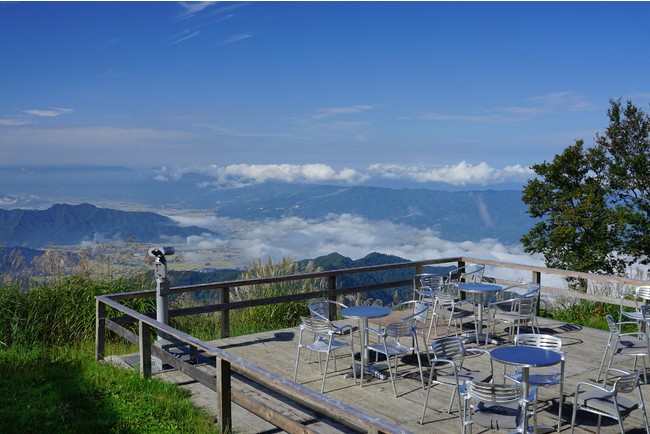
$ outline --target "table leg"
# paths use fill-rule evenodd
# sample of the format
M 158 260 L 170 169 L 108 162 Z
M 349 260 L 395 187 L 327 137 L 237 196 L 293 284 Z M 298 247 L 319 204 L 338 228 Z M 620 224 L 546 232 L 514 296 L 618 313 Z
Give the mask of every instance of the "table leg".
M 360 386 L 363 387 L 363 379 L 365 374 L 371 375 L 377 378 L 384 380 L 387 378 L 380 370 L 375 367 L 369 365 L 370 354 L 368 346 L 369 344 L 369 340 L 367 331 L 368 325 L 368 318 L 364 318 L 360 321 L 362 345 L 363 347 L 360 353 L 360 363 L 358 367 L 355 363 L 353 367 L 360 376 Z M 352 373 L 346 374 L 346 378 L 352 377 Z

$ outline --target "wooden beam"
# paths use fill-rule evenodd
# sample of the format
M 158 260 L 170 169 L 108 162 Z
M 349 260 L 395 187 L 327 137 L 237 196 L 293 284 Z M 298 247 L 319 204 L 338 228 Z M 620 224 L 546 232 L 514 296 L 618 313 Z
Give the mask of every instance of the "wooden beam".
M 96 298 L 96 310 L 95 333 L 96 337 L 95 348 L 95 358 L 97 362 L 103 359 L 105 354 L 105 339 L 106 335 L 105 328 L 105 306 L 102 301 Z
M 139 323 L 139 339 L 140 371 L 141 377 L 145 379 L 151 378 L 152 371 L 151 348 L 151 329 L 149 325 L 141 321 Z
M 228 433 L 232 432 L 231 389 L 231 366 L 229 362 L 221 358 L 216 358 L 216 372 L 217 412 L 218 424 L 222 433 Z

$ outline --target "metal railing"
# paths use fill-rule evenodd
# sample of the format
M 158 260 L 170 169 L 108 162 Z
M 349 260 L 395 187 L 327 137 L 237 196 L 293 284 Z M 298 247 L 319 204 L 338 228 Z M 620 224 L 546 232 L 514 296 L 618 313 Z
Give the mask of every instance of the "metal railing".
M 217 419 L 222 432 L 230 432 L 232 428 L 231 405 L 235 403 L 287 432 L 309 432 L 308 428 L 253 399 L 248 398 L 231 386 L 233 371 L 300 403 L 336 418 L 340 422 L 367 432 L 385 432 L 398 433 L 406 431 L 398 426 L 305 387 L 160 322 L 153 318 L 157 315 L 138 312 L 121 303 L 131 299 L 157 296 L 154 290 L 96 296 L 96 360 L 105 358 L 106 329 L 114 333 L 139 347 L 140 371 L 144 378 L 150 377 L 152 373 L 151 361 L 154 356 L 216 392 L 217 410 Z M 369 291 L 413 285 L 413 279 L 385 282 L 357 287 L 337 287 L 337 277 L 341 276 L 387 270 L 411 269 L 413 275 L 422 273 L 425 266 L 445 264 L 461 267 L 468 263 L 474 264 L 479 263 L 493 268 L 496 275 L 498 270 L 531 272 L 529 281 L 541 284 L 544 275 L 572 278 L 623 286 L 635 286 L 648 283 L 637 279 L 623 278 L 466 257 L 446 258 L 290 275 L 220 282 L 171 288 L 169 294 L 180 294 L 215 289 L 219 294 L 219 303 L 202 306 L 170 310 L 169 318 L 215 312 L 221 312 L 220 334 L 222 338 L 230 336 L 230 314 L 232 310 L 279 303 L 307 300 L 318 297 L 332 298 Z M 312 291 L 244 301 L 230 301 L 231 289 L 254 285 L 320 279 L 322 286 Z M 181 360 L 157 345 L 153 345 L 151 337 L 154 332 L 189 347 L 191 355 L 200 351 L 216 360 L 216 378 L 195 367 L 190 363 Z M 557 287 L 542 286 L 542 291 L 563 295 L 618 304 L 620 299 L 591 294 L 584 294 Z M 106 317 L 107 306 L 121 314 L 111 318 Z M 138 324 L 137 333 L 124 326 L 134 323 Z

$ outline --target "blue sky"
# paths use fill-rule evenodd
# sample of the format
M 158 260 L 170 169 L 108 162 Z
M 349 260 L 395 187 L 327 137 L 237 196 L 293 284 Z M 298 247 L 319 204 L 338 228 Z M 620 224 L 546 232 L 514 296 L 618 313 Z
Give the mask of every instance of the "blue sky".
M 192 172 L 214 177 L 216 183 L 284 181 L 293 182 L 393 183 L 410 182 L 421 186 L 492 187 L 522 184 L 530 175 L 529 166 L 551 159 L 578 138 L 589 144 L 606 126 L 610 98 L 624 98 L 647 110 L 650 99 L 649 65 L 650 3 L 644 2 L 399 2 L 216 2 L 9 2 L 0 4 L 0 166 L 115 165 L 149 169 L 160 180 L 172 180 Z

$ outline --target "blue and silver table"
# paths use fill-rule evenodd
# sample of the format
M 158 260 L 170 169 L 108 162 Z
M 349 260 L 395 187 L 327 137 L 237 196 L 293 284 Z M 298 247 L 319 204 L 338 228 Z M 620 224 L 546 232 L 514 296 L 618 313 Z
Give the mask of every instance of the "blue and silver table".
M 355 365 L 354 369 L 358 369 L 359 374 L 362 370 L 365 374 L 369 374 L 381 379 L 386 379 L 386 376 L 378 369 L 367 363 L 370 357 L 368 347 L 368 336 L 367 332 L 368 324 L 368 319 L 373 318 L 381 318 L 389 315 L 391 311 L 389 308 L 381 306 L 365 306 L 354 306 L 340 309 L 340 315 L 346 318 L 355 318 L 360 319 L 361 332 L 361 336 L 363 348 L 361 352 L 361 362 L 359 368 Z
M 562 359 L 562 355 L 558 352 L 552 350 L 522 345 L 523 346 L 506 346 L 495 348 L 490 351 L 490 357 L 495 361 L 505 364 L 521 368 L 522 376 L 522 385 L 524 389 L 524 396 L 529 396 L 529 371 L 531 367 L 546 367 L 555 365 L 560 363 Z M 547 427 L 528 427 L 528 418 L 525 417 L 523 423 L 523 430 L 516 432 L 533 432 L 537 433 L 542 432 L 550 432 L 555 430 L 555 428 Z
M 485 296 L 489 294 L 495 294 L 502 291 L 504 289 L 501 285 L 486 283 L 459 283 L 458 286 L 460 290 L 466 293 L 471 293 L 477 295 L 477 334 L 471 334 L 466 337 L 466 341 L 476 340 L 477 345 L 481 346 L 480 341 L 486 342 L 486 334 L 483 333 L 483 313 L 485 301 Z M 492 338 L 491 343 L 496 344 L 500 342 Z

